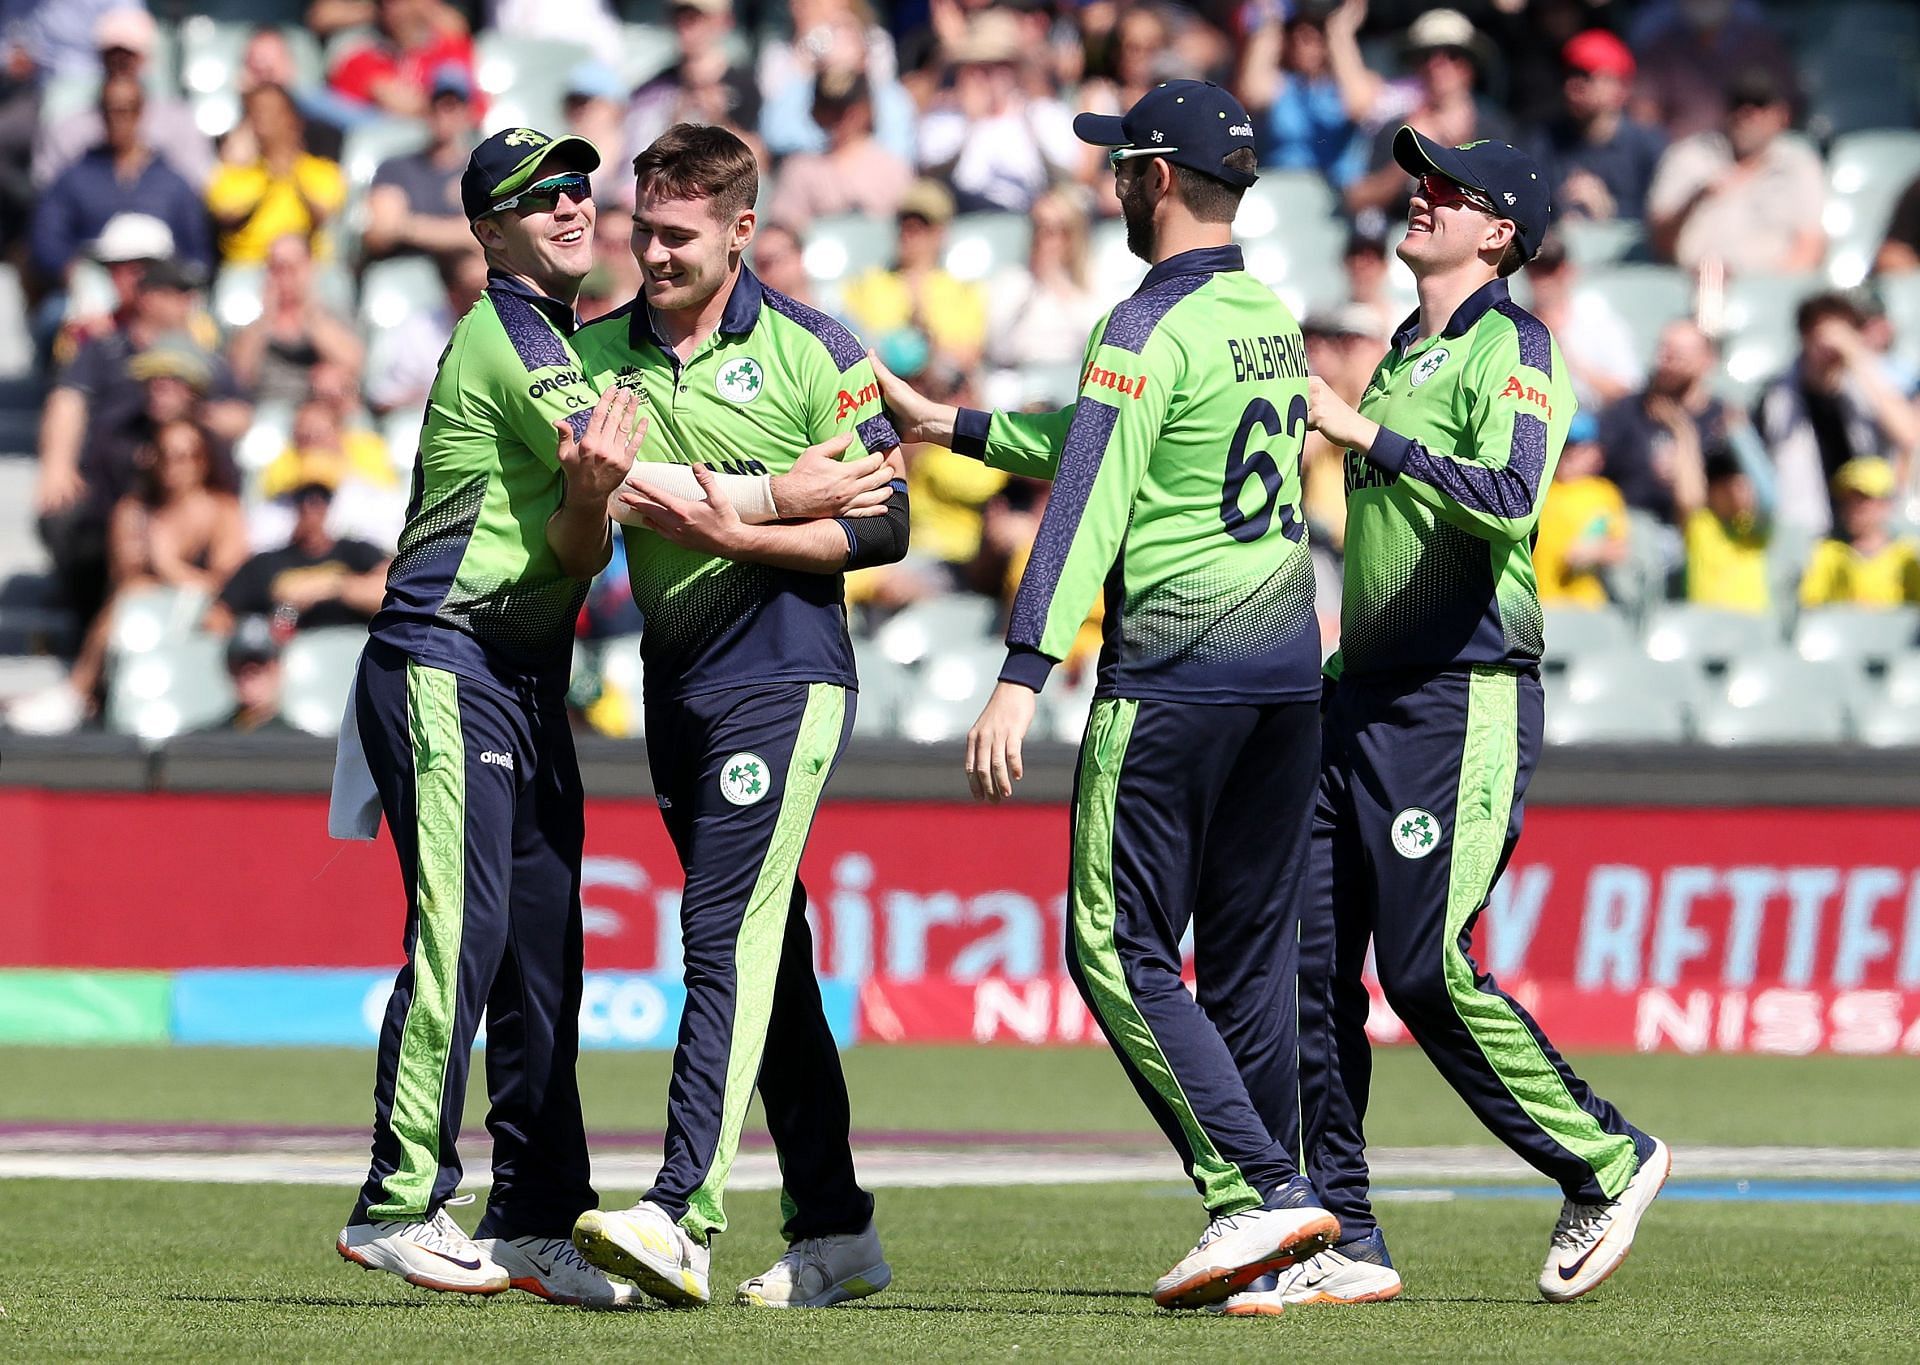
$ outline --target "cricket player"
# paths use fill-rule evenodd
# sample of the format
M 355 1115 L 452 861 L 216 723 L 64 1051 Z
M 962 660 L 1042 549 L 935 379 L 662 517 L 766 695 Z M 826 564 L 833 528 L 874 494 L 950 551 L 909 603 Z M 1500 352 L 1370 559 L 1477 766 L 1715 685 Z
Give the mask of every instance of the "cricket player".
M 406 956 L 380 1031 L 372 1168 L 337 1247 L 346 1258 L 434 1289 L 485 1294 L 516 1287 L 559 1302 L 621 1307 L 635 1291 L 583 1262 L 568 1239 L 575 1217 L 594 1204 L 575 1076 L 582 979 L 581 859 L 584 803 L 564 701 L 575 620 L 591 579 L 611 557 L 608 496 L 623 483 L 646 426 L 634 392 L 612 389 L 597 402 L 572 347 L 575 294 L 591 265 L 595 211 L 587 175 L 600 161 L 591 143 L 515 127 L 490 136 L 473 153 L 461 183 L 463 205 L 490 266 L 486 293 L 456 327 L 430 394 L 406 524 L 357 677 L 336 793 L 361 776 L 378 803 L 335 833 L 372 838 L 383 811 L 396 844 L 408 901 Z M 463 1174 L 456 1148 L 472 1044 L 484 1011 L 494 1157 L 492 1190 L 476 1243 L 445 1213 Z M 736 497 L 805 515 L 859 501 L 888 478 L 809 450 L 782 479 L 725 476 Z
M 1339 1246 L 1280 1277 L 1274 1300 L 1363 1302 L 1393 1297 L 1401 1287 L 1372 1216 L 1361 1128 L 1371 1083 L 1361 968 L 1370 935 L 1384 996 L 1429 1057 L 1492 1133 L 1563 1189 L 1565 1201 L 1538 1284 L 1547 1300 L 1568 1301 L 1589 1292 L 1619 1265 L 1671 1165 L 1666 1145 L 1636 1129 L 1573 1073 L 1527 1012 L 1474 963 L 1472 929 L 1520 836 L 1524 794 L 1541 750 L 1543 622 L 1529 549 L 1575 407 L 1567 367 L 1546 327 L 1509 297 L 1507 279 L 1537 252 L 1551 217 L 1546 184 L 1531 158 L 1498 141 L 1446 147 L 1403 127 L 1393 143 L 1396 161 L 1418 181 L 1400 254 L 1415 276 L 1419 299 L 1354 410 L 1317 377 L 1311 384 L 1310 425 L 1345 448 L 1348 516 L 1341 649 L 1329 662 L 1320 790 L 1313 840 L 1314 898 L 1302 936 L 1301 1045 L 1309 1172 L 1344 1229 Z
M 997 802 L 1011 795 L 1040 688 L 1070 646 L 1097 591 L 1105 591 L 1105 643 L 1074 796 L 1069 897 L 1069 970 L 1127 1073 L 1189 1170 L 1211 1219 L 1198 1243 L 1153 1289 L 1162 1307 L 1203 1307 L 1331 1243 L 1339 1228 L 1297 1169 L 1296 1043 L 1291 999 L 1318 751 L 1319 639 L 1302 501 L 1301 460 L 1308 418 L 1304 341 L 1291 311 L 1245 270 L 1230 225 L 1257 165 L 1250 119 L 1232 95 L 1210 83 L 1179 79 L 1153 88 L 1122 116 L 1079 115 L 1076 134 L 1109 149 L 1131 249 L 1153 266 L 1135 293 L 1115 307 L 1089 337 L 1079 400 L 1061 413 L 1027 416 L 934 406 L 882 369 L 882 387 L 906 438 L 945 443 L 1003 469 L 1054 479 L 1053 491 L 1013 608 L 1001 679 L 968 739 L 966 770 L 975 797 Z M 1194 926 L 1197 1002 L 1181 981 L 1181 939 Z
M 722 1195 L 756 1084 L 781 1161 L 787 1254 L 737 1289 L 737 1302 L 761 1307 L 823 1307 L 879 1292 L 892 1278 L 873 1225 L 873 1200 L 854 1175 L 846 1086 L 818 989 L 798 867 L 815 811 L 852 727 L 856 681 L 843 597 L 842 571 L 901 559 L 908 543 L 905 472 L 864 351 L 840 324 L 762 284 L 742 262 L 754 233 L 758 173 L 751 150 L 725 129 L 678 124 L 637 156 L 633 248 L 644 277 L 640 297 L 580 332 L 578 350 L 592 382 L 638 396 L 650 424 L 635 470 L 676 469 L 697 481 L 693 497 L 629 488 L 619 493 L 632 590 L 647 622 L 642 642 L 648 755 L 659 806 L 686 875 L 680 911 L 687 992 L 667 1103 L 665 1158 L 651 1190 L 630 1210 L 583 1213 L 572 1234 L 585 1257 L 674 1306 L 709 1302 L 710 1238 L 727 1227 Z M 853 459 L 884 459 L 890 489 L 874 514 L 796 524 L 746 524 L 710 467 L 750 475 L 784 468 L 801 445 L 832 439 L 853 444 Z

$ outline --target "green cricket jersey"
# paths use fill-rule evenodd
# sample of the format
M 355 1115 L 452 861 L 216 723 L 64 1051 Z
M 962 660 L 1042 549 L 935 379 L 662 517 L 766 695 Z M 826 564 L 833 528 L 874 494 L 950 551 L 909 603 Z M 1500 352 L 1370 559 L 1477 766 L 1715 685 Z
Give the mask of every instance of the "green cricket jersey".
M 1110 312 L 1089 338 L 1079 399 L 1058 413 L 1027 415 L 961 410 L 954 447 L 1013 473 L 1054 478 L 1054 487 L 1012 610 L 1003 678 L 1040 689 L 1052 665 L 1066 655 L 1097 591 L 1106 590 L 1097 696 L 1224 703 L 1312 699 L 1319 693 L 1320 644 L 1302 498 L 1301 459 L 1307 427 L 1306 359 L 1298 323 L 1284 303 L 1246 271 L 1237 245 L 1184 252 L 1153 267 L 1135 293 Z
M 396 646 L 417 661 L 487 683 L 514 687 L 531 679 L 563 685 L 570 668 L 573 627 L 589 584 L 564 574 L 546 539 L 546 523 L 564 497 L 564 477 L 557 461 L 555 420 L 570 419 L 580 434 L 595 399 L 568 341 L 577 321 L 571 307 L 541 295 L 515 277 L 494 273 L 474 307 L 457 323 L 431 389 L 415 465 L 407 519 L 388 577 L 385 601 L 370 626 L 372 637 Z
M 639 389 L 649 425 L 638 459 L 710 466 L 733 474 L 782 474 L 806 447 L 846 431 L 856 436 L 844 459 L 891 449 L 900 443 L 881 407 L 878 385 L 860 342 L 839 322 L 768 287 L 743 266 L 717 329 L 685 363 L 655 333 L 641 299 L 585 326 L 574 339 L 584 372 L 596 390 L 614 383 Z M 749 684 L 801 681 L 857 686 L 846 620 L 842 577 L 732 561 L 677 546 L 641 528 L 626 528 L 625 542 L 632 592 L 645 620 L 641 646 L 648 695 L 675 697 Z
M 1380 435 L 1367 452 L 1347 452 L 1347 523 L 1341 647 L 1326 669 L 1330 675 L 1443 669 L 1479 665 L 1531 667 L 1542 657 L 1542 617 L 1530 551 L 1540 509 L 1576 406 L 1566 368 L 1545 325 L 1510 299 L 1505 280 L 1494 280 L 1467 298 L 1437 337 L 1419 340 L 1417 315 L 1402 326 L 1362 397 L 1359 411 L 1381 425 Z

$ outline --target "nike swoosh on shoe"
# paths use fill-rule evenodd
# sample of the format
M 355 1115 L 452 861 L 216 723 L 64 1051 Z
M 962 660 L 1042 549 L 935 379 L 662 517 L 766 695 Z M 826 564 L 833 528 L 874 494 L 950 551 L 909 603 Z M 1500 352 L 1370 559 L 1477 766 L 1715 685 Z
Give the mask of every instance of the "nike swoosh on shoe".
M 481 1267 L 481 1263 L 478 1259 L 466 1260 L 438 1251 L 415 1242 L 417 1248 L 442 1259 L 458 1267 L 472 1271 L 478 1271 Z
M 1600 1242 L 1596 1242 L 1592 1247 L 1570 1266 L 1563 1266 L 1558 1268 L 1558 1274 L 1562 1281 L 1571 1281 L 1577 1276 L 1585 1264 L 1598 1249 L 1604 1240 L 1603 1237 Z

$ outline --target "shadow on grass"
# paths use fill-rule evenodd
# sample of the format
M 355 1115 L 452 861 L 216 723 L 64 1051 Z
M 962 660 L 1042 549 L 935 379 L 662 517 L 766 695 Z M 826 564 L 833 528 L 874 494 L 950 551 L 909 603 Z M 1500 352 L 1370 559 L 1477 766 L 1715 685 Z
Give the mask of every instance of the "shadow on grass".
M 247 1306 L 269 1306 L 299 1308 L 343 1308 L 388 1311 L 395 1309 L 424 1309 L 436 1306 L 433 1301 L 416 1301 L 404 1299 L 353 1299 L 349 1298 L 283 1294 L 176 1294 L 159 1296 L 174 1302 Z

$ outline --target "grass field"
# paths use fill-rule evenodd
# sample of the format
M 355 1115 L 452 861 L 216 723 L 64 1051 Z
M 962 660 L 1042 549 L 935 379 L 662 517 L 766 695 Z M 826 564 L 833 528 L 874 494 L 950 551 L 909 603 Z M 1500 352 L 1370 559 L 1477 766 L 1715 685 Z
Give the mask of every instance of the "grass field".
M 868 1304 L 817 1314 L 766 1314 L 724 1306 L 697 1313 L 578 1314 L 513 1294 L 488 1302 L 444 1299 L 344 1265 L 330 1247 L 349 1194 L 310 1186 L 11 1179 L 0 1186 L 0 1359 L 402 1360 L 676 1358 L 776 1360 L 1026 1359 L 1391 1360 L 1914 1360 L 1920 1353 L 1920 1205 L 1892 1203 L 1662 1200 L 1620 1275 L 1586 1302 L 1559 1308 L 1538 1302 L 1531 1286 L 1557 1206 L 1550 1190 L 1525 1198 L 1383 1199 L 1381 1218 L 1409 1286 L 1403 1301 L 1365 1309 L 1296 1309 L 1280 1320 L 1233 1321 L 1156 1312 L 1143 1291 L 1198 1231 L 1197 1201 L 1170 1173 L 1165 1183 L 880 1190 L 881 1221 L 896 1285 Z M 367 1109 L 372 1059 L 350 1052 L 0 1050 L 0 1123 L 42 1121 L 356 1127 Z M 1920 1146 L 1913 1062 L 1890 1059 L 1583 1058 L 1593 1082 L 1675 1146 L 1680 1183 L 1690 1145 Z M 1150 1142 L 1144 1114 L 1104 1052 L 869 1048 L 848 1054 L 857 1128 L 874 1135 L 912 1130 L 1105 1133 Z M 1371 1137 L 1382 1147 L 1485 1142 L 1485 1137 L 1415 1053 L 1382 1054 Z M 583 1067 L 591 1128 L 600 1132 L 657 1128 L 664 1087 L 664 1057 L 592 1054 Z M 715 1246 L 716 1292 L 778 1255 L 776 1199 L 743 1190 L 728 1201 L 733 1227 Z M 472 1167 L 484 1166 L 483 1134 L 466 1142 Z M 609 1204 L 638 1192 L 603 1188 Z

